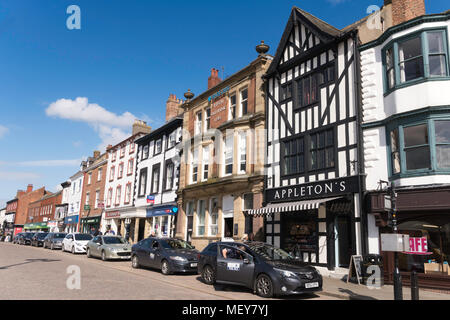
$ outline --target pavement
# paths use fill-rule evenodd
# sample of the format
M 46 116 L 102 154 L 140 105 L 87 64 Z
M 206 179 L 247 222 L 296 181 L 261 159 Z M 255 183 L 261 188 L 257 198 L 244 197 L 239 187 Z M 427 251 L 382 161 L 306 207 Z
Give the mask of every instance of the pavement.
M 132 269 L 130 261 L 112 261 L 104 262 L 98 259 L 89 259 L 84 255 L 74 255 L 59 251 L 0 242 L 0 300 L 155 300 L 267 300 L 253 294 L 252 290 L 240 287 L 220 285 L 208 286 L 202 282 L 199 275 L 176 275 L 164 276 L 158 270 L 144 269 Z M 370 289 L 365 286 L 346 282 L 335 278 L 324 275 L 323 291 L 315 294 L 283 297 L 275 300 L 393 300 L 393 286 L 385 286 L 379 289 Z M 421 290 L 420 295 L 421 300 L 450 300 L 450 295 L 435 293 Z M 409 301 L 410 297 L 409 289 L 404 288 L 404 299 Z M 80 278 L 78 283 L 75 276 L 79 271 Z M 76 287 L 79 282 L 79 289 L 69 289 Z

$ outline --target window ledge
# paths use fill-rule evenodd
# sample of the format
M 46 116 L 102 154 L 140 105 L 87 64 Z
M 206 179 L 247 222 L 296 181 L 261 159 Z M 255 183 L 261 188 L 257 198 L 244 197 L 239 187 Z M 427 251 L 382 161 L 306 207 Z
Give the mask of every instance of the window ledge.
M 392 93 L 400 89 L 423 83 L 430 81 L 449 81 L 450 79 L 449 75 L 444 77 L 436 77 L 420 78 L 406 82 L 396 86 L 393 88 L 388 90 L 384 93 L 384 97 L 386 97 Z
M 393 175 L 389 178 L 391 181 L 405 178 L 419 177 L 424 176 L 443 175 L 450 175 L 450 169 L 448 170 L 434 170 L 422 171 L 410 172 L 398 174 Z

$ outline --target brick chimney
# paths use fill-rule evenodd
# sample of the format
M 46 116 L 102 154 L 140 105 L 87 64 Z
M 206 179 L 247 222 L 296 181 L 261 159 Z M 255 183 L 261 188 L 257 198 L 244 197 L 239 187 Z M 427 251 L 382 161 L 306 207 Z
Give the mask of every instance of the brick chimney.
M 216 86 L 222 82 L 222 81 L 219 77 L 219 70 L 218 70 L 214 68 L 211 71 L 211 75 L 208 79 L 208 90 Z
M 174 94 L 170 94 L 168 99 L 166 103 L 166 122 L 172 119 L 178 115 L 182 113 L 182 111 L 180 107 L 183 103 L 183 99 L 177 99 L 176 95 Z
M 137 135 L 135 134 L 142 133 L 147 134 L 151 132 L 151 127 L 147 125 L 148 124 L 144 121 L 140 120 L 135 120 L 135 121 L 132 127 L 132 135 Z
M 34 185 L 30 184 L 27 186 L 26 193 L 29 193 L 33 191 L 33 186 Z
M 415 18 L 426 14 L 425 5 L 424 0 L 385 0 L 384 3 L 385 5 L 392 4 L 392 17 L 394 26 Z
M 101 153 L 100 152 L 100 151 L 95 150 L 93 153 L 93 158 L 95 159 L 99 158 Z

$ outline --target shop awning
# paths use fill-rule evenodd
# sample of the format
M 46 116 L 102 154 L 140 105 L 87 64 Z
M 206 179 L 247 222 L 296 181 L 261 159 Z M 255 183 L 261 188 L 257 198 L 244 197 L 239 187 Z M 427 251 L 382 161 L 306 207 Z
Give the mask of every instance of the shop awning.
M 342 198 L 343 197 L 336 197 L 332 198 L 328 198 L 312 200 L 294 202 L 278 203 L 269 204 L 268 206 L 263 208 L 250 210 L 246 210 L 245 213 L 249 215 L 258 216 L 269 215 L 274 213 L 291 212 L 298 211 L 311 210 L 318 209 L 321 204 Z

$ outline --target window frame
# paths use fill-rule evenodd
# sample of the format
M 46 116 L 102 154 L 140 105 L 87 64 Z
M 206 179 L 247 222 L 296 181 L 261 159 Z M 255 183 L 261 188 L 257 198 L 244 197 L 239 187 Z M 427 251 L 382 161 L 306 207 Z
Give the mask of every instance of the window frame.
M 146 144 L 142 146 L 142 156 L 141 154 L 142 160 L 147 160 L 149 157 L 150 150 L 148 149 L 150 149 L 149 144 Z
M 115 204 L 115 206 L 119 206 L 120 204 L 122 193 L 121 195 L 122 187 L 123 186 L 119 185 L 117 186 L 116 187 Z
M 249 96 L 249 92 L 248 87 L 246 87 L 239 90 L 239 112 L 240 117 L 242 117 L 249 114 L 248 105 Z M 244 100 L 243 97 L 243 92 L 247 91 L 247 96 Z M 246 111 L 244 114 L 244 107 L 243 109 L 244 104 L 245 102 L 245 107 Z
M 202 167 L 201 174 L 201 181 L 204 182 L 208 180 L 209 179 L 210 163 L 210 145 L 208 145 L 202 147 L 202 158 L 201 169 Z M 206 174 L 206 179 L 205 176 L 205 172 Z
M 206 208 L 207 200 L 205 199 L 199 199 L 197 202 L 197 206 L 194 212 L 194 215 L 196 215 L 195 232 L 196 236 L 200 237 L 204 237 L 207 233 L 206 232 Z M 203 220 L 203 224 L 199 224 L 200 219 L 199 218 L 199 212 L 201 207 L 200 204 L 202 201 L 204 204 Z M 203 227 L 203 231 L 201 234 L 199 231 L 199 227 Z
M 161 175 L 161 164 L 159 163 L 152 165 L 152 169 L 151 188 L 151 195 L 159 193 L 160 189 L 160 185 L 161 179 L 160 181 Z M 155 186 L 155 179 L 156 175 L 158 178 L 158 183 L 155 191 Z M 155 173 L 157 170 L 157 176 Z
M 163 147 L 163 138 L 159 138 L 154 141 L 154 148 L 153 152 L 154 151 L 153 155 L 155 156 L 161 154 L 163 150 L 162 145 Z M 157 149 L 158 141 L 159 143 L 159 152 Z
M 235 92 L 231 94 L 230 93 L 229 102 L 229 107 L 228 116 L 228 120 L 232 120 L 236 119 L 237 101 L 237 96 Z M 232 103 L 233 99 L 234 97 L 234 104 Z
M 448 27 L 436 27 L 434 28 L 427 28 L 393 39 L 383 47 L 381 51 L 382 57 L 383 82 L 384 96 L 386 96 L 398 89 L 428 81 L 435 81 L 450 80 L 450 65 L 448 35 Z M 423 76 L 418 78 L 403 82 L 401 83 L 399 63 L 399 44 L 415 38 L 419 37 L 421 40 L 423 64 Z M 442 34 L 444 51 L 445 59 L 446 75 L 442 76 L 431 76 L 430 73 L 429 57 L 434 54 L 429 52 L 428 37 L 428 33 L 432 33 L 435 32 L 441 32 Z M 388 80 L 386 52 L 390 49 L 394 50 L 393 51 L 394 81 L 393 87 L 389 88 Z
M 169 159 L 170 160 L 166 160 L 165 165 L 164 173 L 163 178 L 163 191 L 171 191 L 174 185 L 174 181 L 175 167 L 173 161 Z M 170 185 L 168 185 L 168 173 L 171 172 L 172 172 L 172 179 L 170 183 Z M 169 170 L 169 169 L 171 165 L 171 170 Z
M 206 132 L 211 129 L 211 107 L 207 107 L 204 112 L 205 112 L 205 116 L 204 123 L 205 123 L 204 128 L 204 132 Z M 208 114 L 209 112 L 209 116 Z
M 194 116 L 194 135 L 198 135 L 202 133 L 202 110 L 201 110 L 197 112 L 196 112 Z
M 138 198 L 142 198 L 146 196 L 147 187 L 148 177 L 148 168 L 142 168 L 139 172 L 139 183 L 138 194 Z M 143 180 L 143 174 L 145 174 L 145 179 L 144 184 L 142 184 Z
M 389 179 L 394 180 L 401 178 L 413 177 L 431 175 L 450 175 L 450 168 L 441 168 L 438 166 L 437 159 L 436 146 L 442 144 L 437 142 L 436 141 L 436 136 L 435 121 L 450 121 L 450 116 L 448 113 L 434 114 L 428 111 L 420 115 L 411 115 L 400 119 L 396 119 L 387 124 L 386 127 L 387 155 Z M 430 155 L 431 168 L 429 169 L 424 168 L 411 170 L 407 170 L 406 163 L 404 132 L 404 128 L 420 125 L 427 124 L 428 128 L 428 143 Z M 400 165 L 400 173 L 394 173 L 393 166 L 393 162 L 391 157 L 392 151 L 391 132 L 395 130 L 398 128 Z

